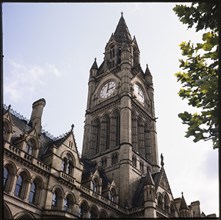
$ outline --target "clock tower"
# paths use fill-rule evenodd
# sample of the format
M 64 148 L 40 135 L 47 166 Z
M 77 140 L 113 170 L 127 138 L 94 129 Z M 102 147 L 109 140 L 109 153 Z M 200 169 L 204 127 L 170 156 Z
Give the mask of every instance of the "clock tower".
M 119 205 L 130 208 L 131 209 L 136 188 L 141 177 L 145 175 L 150 171 L 155 172 L 159 171 L 158 152 L 156 133 L 156 120 L 154 111 L 154 94 L 152 76 L 147 66 L 144 73 L 140 65 L 140 51 L 135 37 L 132 38 L 122 13 L 115 31 L 111 36 L 105 47 L 104 60 L 98 67 L 96 59 L 91 67 L 88 86 L 88 93 L 87 106 L 85 118 L 84 135 L 82 157 L 93 161 L 104 170 L 109 179 L 113 179 L 118 190 Z

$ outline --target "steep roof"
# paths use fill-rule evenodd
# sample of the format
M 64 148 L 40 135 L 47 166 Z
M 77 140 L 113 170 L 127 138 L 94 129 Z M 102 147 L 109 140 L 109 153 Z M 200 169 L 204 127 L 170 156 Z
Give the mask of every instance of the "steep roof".
M 143 192 L 145 184 L 146 178 L 147 177 L 141 177 L 140 182 L 138 184 L 135 192 L 134 195 L 132 202 L 132 206 L 133 208 L 142 206 L 144 202 L 144 192 Z
M 154 186 L 155 184 L 150 171 L 148 169 L 146 176 L 142 177 L 141 176 L 140 182 L 139 182 L 132 201 L 132 206 L 135 207 L 139 207 L 143 205 L 144 199 L 144 192 L 143 192 L 145 184 L 146 185 L 152 185 Z
M 132 41 L 132 39 L 127 26 L 123 16 L 123 13 L 121 13 L 121 17 L 119 21 L 113 36 L 115 40 L 119 43 L 126 43 L 130 44 Z

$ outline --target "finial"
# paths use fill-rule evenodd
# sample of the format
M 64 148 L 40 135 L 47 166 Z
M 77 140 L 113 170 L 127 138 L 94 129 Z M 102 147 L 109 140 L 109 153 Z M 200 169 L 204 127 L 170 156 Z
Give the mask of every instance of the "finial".
M 74 125 L 73 123 L 71 126 L 71 131 L 73 131 Z
M 181 192 L 182 196 L 183 198 L 183 192 Z
M 8 112 L 10 110 L 11 106 L 10 104 L 8 107 Z
M 94 60 L 96 63 L 96 56 Z
M 161 167 L 165 166 L 164 165 L 164 158 L 162 152 L 161 154 Z
M 123 12 L 121 12 L 121 17 L 123 17 Z

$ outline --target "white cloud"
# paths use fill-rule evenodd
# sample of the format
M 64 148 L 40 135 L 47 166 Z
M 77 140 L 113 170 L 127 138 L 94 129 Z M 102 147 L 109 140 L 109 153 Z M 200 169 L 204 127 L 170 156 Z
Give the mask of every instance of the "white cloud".
M 23 64 L 13 61 L 9 61 L 8 66 L 9 67 L 7 71 L 8 72 L 4 72 L 4 97 L 6 97 L 11 101 L 15 102 L 19 102 L 22 99 L 28 95 L 30 96 L 42 87 L 46 86 L 49 81 L 52 77 L 59 77 L 61 76 L 61 72 L 59 71 L 57 67 L 51 64 L 45 64 L 44 66 L 28 65 Z

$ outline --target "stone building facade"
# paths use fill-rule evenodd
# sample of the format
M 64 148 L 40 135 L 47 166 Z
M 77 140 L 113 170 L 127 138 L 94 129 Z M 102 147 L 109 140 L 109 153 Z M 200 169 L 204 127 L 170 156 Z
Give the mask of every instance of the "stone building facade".
M 144 72 L 140 65 L 140 53 L 136 38 L 131 37 L 122 13 L 115 31 L 111 36 L 105 47 L 104 59 L 100 66 L 94 61 L 89 73 L 88 96 L 85 120 L 82 156 L 79 155 L 75 141 L 73 127 L 64 136 L 55 139 L 42 130 L 41 119 L 46 102 L 44 98 L 34 102 L 30 120 L 25 119 L 10 108 L 5 106 L 3 116 L 4 156 L 3 160 L 4 164 L 3 180 L 4 194 L 4 219 L 67 218 L 136 218 L 207 217 L 200 209 L 200 201 L 195 201 L 187 205 L 183 195 L 179 198 L 174 198 L 167 177 L 162 154 L 160 164 L 159 161 L 156 130 L 156 120 L 154 111 L 154 92 L 152 76 L 147 66 Z

